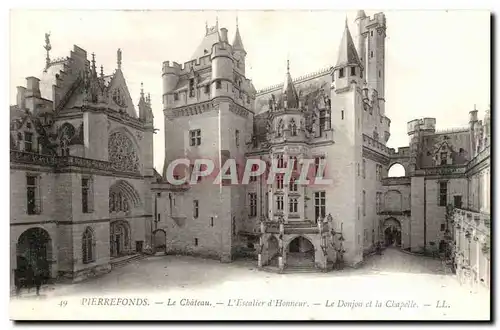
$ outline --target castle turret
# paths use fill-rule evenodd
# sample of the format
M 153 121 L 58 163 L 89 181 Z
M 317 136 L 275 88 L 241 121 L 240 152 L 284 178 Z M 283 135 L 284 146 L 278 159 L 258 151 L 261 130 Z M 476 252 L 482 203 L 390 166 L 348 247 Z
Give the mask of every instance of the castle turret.
M 365 30 L 365 23 L 366 15 L 364 11 L 365 10 L 359 10 L 356 17 L 355 22 L 358 28 L 356 39 L 356 43 L 357 49 L 358 54 L 363 67 L 366 67 L 366 39 L 368 34 Z
M 175 62 L 174 61 L 171 65 L 169 61 L 164 61 L 162 70 L 163 90 L 163 106 L 164 110 L 172 107 L 173 101 L 173 93 L 178 83 L 181 70 L 181 65 Z
M 343 218 L 343 237 L 345 237 L 344 247 L 346 251 L 344 258 L 348 264 L 355 264 L 362 259 L 362 251 L 359 247 L 360 238 L 363 234 L 360 205 L 362 205 L 362 177 L 357 175 L 357 169 L 362 162 L 362 108 L 362 93 L 358 92 L 358 85 L 361 89 L 361 79 L 362 66 L 346 21 L 345 27 L 338 52 L 338 59 L 333 69 L 333 83 L 331 95 L 331 102 L 332 116 L 331 120 L 332 128 L 335 133 L 335 145 L 339 146 L 332 155 L 328 155 L 328 164 L 325 171 L 331 173 L 333 177 L 342 177 L 342 180 L 335 181 L 336 189 L 330 192 L 329 198 L 338 202 L 338 206 L 334 205 L 327 207 L 327 213 L 336 214 L 336 217 Z
M 478 110 L 477 112 L 476 107 L 474 104 L 474 110 L 470 111 L 469 114 L 469 125 L 470 145 L 470 150 L 472 157 L 475 155 L 476 151 L 476 144 L 475 129 L 475 125 L 478 120 Z
M 361 75 L 363 68 L 358 55 L 350 32 L 346 20 L 344 33 L 342 37 L 339 49 L 337 62 L 333 70 L 335 88 L 338 92 L 344 89 L 349 89 L 352 82 L 359 84 Z
M 238 18 L 236 21 L 236 30 L 234 38 L 232 45 L 233 49 L 233 55 L 235 60 L 235 64 L 236 68 L 240 70 L 243 75 L 245 75 L 245 62 L 246 54 L 247 54 L 244 48 L 242 40 L 240 35 L 238 23 Z
M 357 36 L 356 35 L 358 53 L 362 64 L 364 68 L 364 77 L 368 84 L 369 90 L 377 90 L 379 105 L 379 110 L 381 115 L 385 115 L 385 55 L 386 19 L 384 13 L 378 13 L 374 15 L 373 20 L 362 11 L 358 11 L 355 21 L 358 27 Z
M 232 91 L 234 75 L 234 66 L 232 54 L 232 48 L 227 41 L 227 29 L 223 28 L 221 30 L 219 42 L 213 45 L 211 56 L 212 67 L 211 88 L 212 98 L 223 96 L 227 96 L 232 97 L 233 93 Z
M 293 82 L 292 78 L 290 74 L 289 65 L 289 61 L 287 61 L 287 71 L 285 77 L 284 86 L 283 84 L 282 104 L 283 108 L 294 108 L 294 109 L 299 107 L 299 99 L 298 94 L 294 85 Z

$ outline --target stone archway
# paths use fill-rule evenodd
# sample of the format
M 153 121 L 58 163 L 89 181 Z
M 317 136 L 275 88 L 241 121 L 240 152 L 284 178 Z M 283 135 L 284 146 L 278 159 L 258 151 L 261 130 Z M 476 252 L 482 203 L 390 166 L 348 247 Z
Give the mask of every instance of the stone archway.
M 391 217 L 386 219 L 383 224 L 383 229 L 385 244 L 387 246 L 395 246 L 400 247 L 401 245 L 401 225 L 400 221 L 395 218 Z
M 273 235 L 272 235 L 268 238 L 267 245 L 267 252 L 269 262 L 268 263 L 269 265 L 278 267 L 278 262 L 279 244 L 278 239 Z
M 160 252 L 165 252 L 166 254 L 166 234 L 165 230 L 161 229 L 158 229 L 153 232 L 153 248 L 155 253 Z
M 17 266 L 16 275 L 19 278 L 25 278 L 28 273 L 37 272 L 42 275 L 42 280 L 45 281 L 51 277 L 52 242 L 49 233 L 43 228 L 35 227 L 37 228 L 31 228 L 23 232 L 19 237 L 16 248 L 16 256 Z
M 286 251 L 286 266 L 298 267 L 315 267 L 315 249 L 313 243 L 307 238 L 303 236 L 297 236 L 291 240 L 288 244 Z
M 110 257 L 118 257 L 129 254 L 131 248 L 130 241 L 131 243 L 130 234 L 130 227 L 127 221 L 119 220 L 111 223 L 110 226 Z

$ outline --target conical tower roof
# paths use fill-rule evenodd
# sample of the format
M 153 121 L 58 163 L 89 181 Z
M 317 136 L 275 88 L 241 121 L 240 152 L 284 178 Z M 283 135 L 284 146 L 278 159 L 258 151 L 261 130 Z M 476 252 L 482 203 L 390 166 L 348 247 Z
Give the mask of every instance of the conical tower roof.
M 337 63 L 335 67 L 339 67 L 351 65 L 356 64 L 361 65 L 352 37 L 347 24 L 347 19 L 346 17 L 345 29 L 341 41 L 338 53 Z
M 289 67 L 289 61 L 287 61 L 287 72 L 286 74 L 284 83 L 283 88 L 282 100 L 287 102 L 287 108 L 298 108 L 299 104 L 299 101 L 298 94 L 295 87 L 293 83 L 293 80 L 290 74 Z
M 243 45 L 239 30 L 238 23 L 238 19 L 236 22 L 236 31 L 232 45 L 233 49 L 233 50 L 238 51 L 246 52 Z

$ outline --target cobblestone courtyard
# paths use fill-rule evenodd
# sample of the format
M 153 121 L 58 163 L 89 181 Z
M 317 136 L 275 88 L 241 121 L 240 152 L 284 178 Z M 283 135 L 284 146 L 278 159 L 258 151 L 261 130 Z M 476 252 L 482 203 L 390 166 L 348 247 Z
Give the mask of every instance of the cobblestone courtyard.
M 435 318 L 468 319 L 489 319 L 489 298 L 483 290 L 473 294 L 470 287 L 462 285 L 452 276 L 444 273 L 441 261 L 407 254 L 395 249 L 387 249 L 382 256 L 376 255 L 367 258 L 363 266 L 357 269 L 346 269 L 338 272 L 318 273 L 275 274 L 257 270 L 254 261 L 238 261 L 228 264 L 222 264 L 217 261 L 183 256 L 167 256 L 153 257 L 133 262 L 102 277 L 71 285 L 58 285 L 43 288 L 40 298 L 26 293 L 20 298 L 12 298 L 10 310 L 18 310 L 30 303 L 47 308 L 47 312 L 58 318 L 57 309 L 48 307 L 62 301 L 79 305 L 84 297 L 147 297 L 153 306 L 146 311 L 131 309 L 117 318 L 148 318 L 152 319 L 215 318 L 324 319 L 431 319 Z M 214 306 L 227 304 L 229 299 L 282 299 L 286 301 L 304 301 L 311 306 L 309 310 L 298 311 L 295 307 L 276 310 L 276 314 L 265 312 L 257 313 L 257 309 L 237 308 L 228 313 L 226 309 L 216 309 L 207 315 L 200 306 L 193 315 L 193 308 L 177 308 L 174 314 L 154 312 L 168 303 L 168 298 L 179 301 L 185 298 L 185 304 L 197 301 L 212 301 Z M 92 306 L 79 313 L 79 317 L 102 318 L 118 316 L 105 313 L 106 308 Z M 360 308 L 369 301 L 379 301 L 384 308 Z M 332 301 L 336 304 L 336 308 L 331 308 Z M 451 307 L 437 307 L 444 304 Z M 66 310 L 61 307 L 61 314 Z

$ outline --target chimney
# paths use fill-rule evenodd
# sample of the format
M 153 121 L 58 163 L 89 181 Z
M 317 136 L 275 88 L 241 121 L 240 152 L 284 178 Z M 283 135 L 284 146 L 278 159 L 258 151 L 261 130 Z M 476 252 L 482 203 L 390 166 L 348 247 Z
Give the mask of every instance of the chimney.
M 25 98 L 32 97 L 40 98 L 41 96 L 39 85 L 40 80 L 38 78 L 34 77 L 28 77 L 26 78 L 27 82 L 27 89 L 25 94 Z
M 221 28 L 220 31 L 221 32 L 220 35 L 220 41 L 223 42 L 228 43 L 228 39 L 227 34 L 228 30 L 225 28 Z
M 26 105 L 25 99 L 26 89 L 25 87 L 21 86 L 17 86 L 17 106 L 21 109 L 25 109 Z

